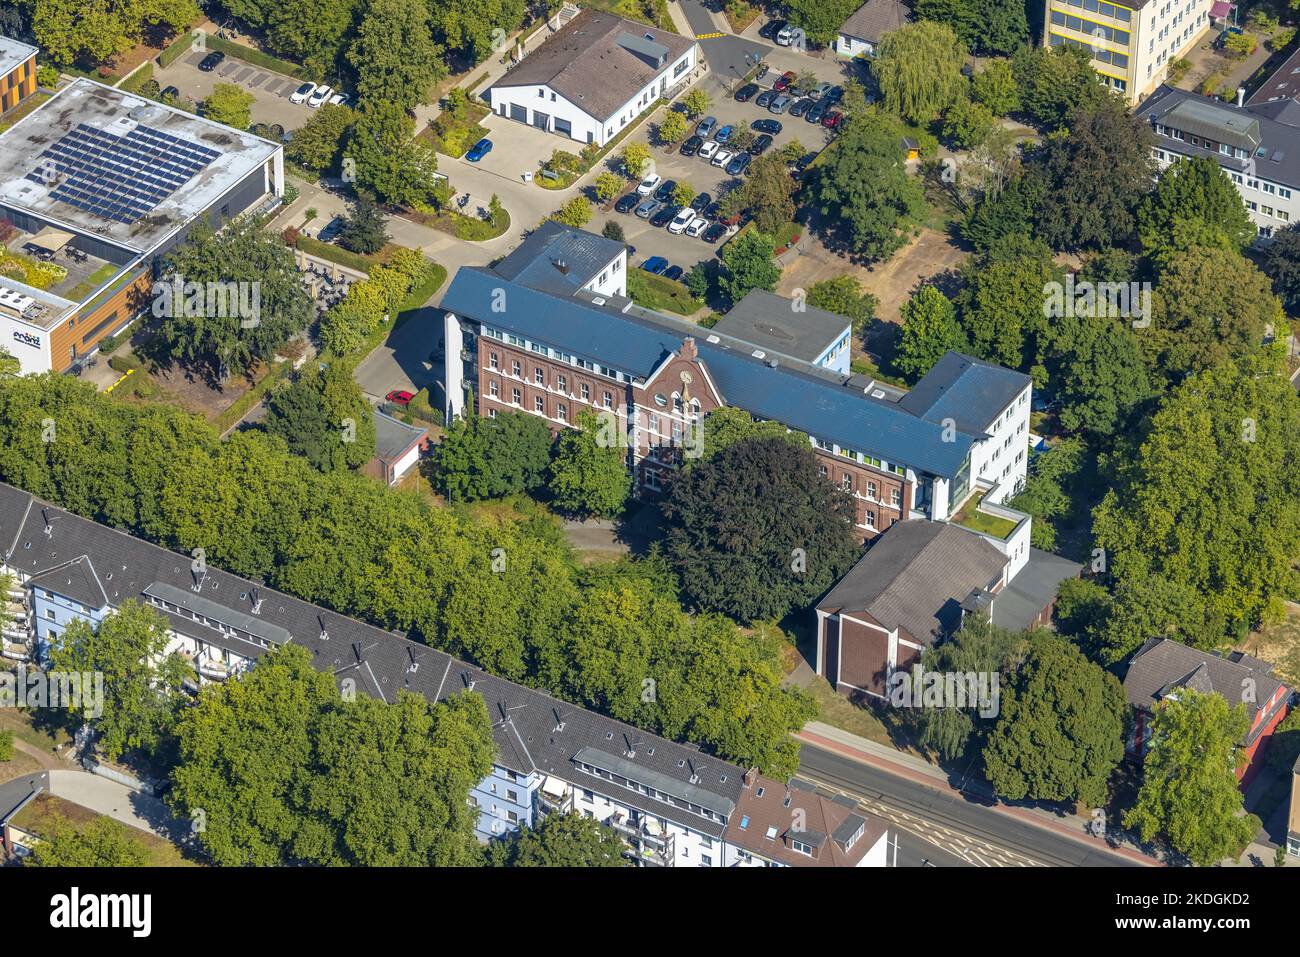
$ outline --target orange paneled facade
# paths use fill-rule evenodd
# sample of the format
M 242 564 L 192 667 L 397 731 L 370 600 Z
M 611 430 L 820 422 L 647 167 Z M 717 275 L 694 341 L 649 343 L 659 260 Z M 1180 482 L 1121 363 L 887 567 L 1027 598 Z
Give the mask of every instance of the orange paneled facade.
M 8 112 L 17 106 L 37 89 L 35 54 L 0 78 L 0 113 Z

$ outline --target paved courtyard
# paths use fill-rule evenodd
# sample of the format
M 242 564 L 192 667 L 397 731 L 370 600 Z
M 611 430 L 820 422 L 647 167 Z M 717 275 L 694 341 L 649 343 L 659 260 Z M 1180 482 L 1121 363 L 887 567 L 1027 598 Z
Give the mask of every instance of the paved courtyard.
M 154 77 L 161 87 L 176 86 L 185 97 L 198 103 L 208 97 L 217 83 L 233 83 L 253 94 L 255 100 L 251 110 L 251 118 L 254 123 L 279 124 L 287 130 L 302 127 L 315 111 L 304 104 L 290 104 L 289 97 L 303 82 L 229 56 L 215 71 L 203 72 L 197 68 L 207 51 L 193 51 L 183 55 L 166 68 L 155 70 Z

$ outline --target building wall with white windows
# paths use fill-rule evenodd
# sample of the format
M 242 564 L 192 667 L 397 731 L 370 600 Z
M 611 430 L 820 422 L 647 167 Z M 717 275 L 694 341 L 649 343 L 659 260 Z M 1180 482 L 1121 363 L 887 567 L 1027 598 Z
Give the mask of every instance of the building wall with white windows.
M 1230 170 L 1225 170 L 1240 194 L 1252 221 L 1257 227 L 1262 238 L 1268 238 L 1275 230 L 1285 228 L 1300 218 L 1300 199 L 1292 188 L 1273 181 L 1257 173 L 1242 173 Z M 1161 143 L 1151 151 L 1161 171 L 1186 155 L 1171 147 L 1170 137 L 1164 137 Z

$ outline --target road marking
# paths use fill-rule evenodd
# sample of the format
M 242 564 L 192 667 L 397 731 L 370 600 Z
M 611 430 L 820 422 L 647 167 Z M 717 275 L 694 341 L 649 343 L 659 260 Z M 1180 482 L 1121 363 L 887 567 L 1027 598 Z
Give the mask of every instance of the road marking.
M 725 37 L 728 34 L 721 32 L 711 32 L 713 33 L 697 34 L 695 39 L 700 40 Z

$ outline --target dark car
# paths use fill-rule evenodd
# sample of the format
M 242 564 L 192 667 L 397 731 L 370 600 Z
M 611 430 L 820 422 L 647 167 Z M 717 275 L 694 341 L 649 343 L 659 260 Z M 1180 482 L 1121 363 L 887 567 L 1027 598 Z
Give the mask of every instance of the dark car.
M 738 89 L 734 97 L 737 102 L 746 102 L 759 93 L 760 88 L 755 83 L 747 83 Z
M 756 106 L 765 109 L 769 107 L 773 99 L 778 95 L 776 91 L 772 90 L 767 90 L 757 96 L 755 102 Z
M 685 140 L 680 148 L 680 154 L 684 156 L 692 156 L 696 154 L 704 142 L 703 138 L 697 135 L 692 135 Z
M 671 280 L 679 280 L 683 274 L 684 270 L 681 266 L 674 265 L 670 267 L 662 274 L 664 278 Z
M 323 242 L 330 242 L 337 237 L 346 223 L 346 219 L 341 216 L 334 216 L 319 232 L 316 238 Z
M 663 257 L 655 256 L 647 259 L 641 266 L 642 269 L 653 274 L 660 275 L 669 268 L 669 262 Z
M 677 186 L 676 182 L 672 180 L 664 180 L 654 191 L 653 196 L 662 202 L 666 202 L 670 199 Z
M 160 99 L 173 101 L 178 100 L 181 94 L 177 87 L 169 85 L 160 92 Z
M 713 202 L 706 207 L 703 213 L 704 218 L 711 220 L 718 220 L 721 210 L 721 202 Z
M 741 152 L 729 161 L 725 169 L 726 173 L 731 176 L 740 176 L 745 172 L 753 158 L 749 152 Z
M 614 207 L 617 212 L 626 214 L 632 212 L 637 206 L 641 198 L 636 193 L 629 193 L 618 200 Z
M 707 192 L 702 192 L 695 196 L 690 203 L 690 207 L 698 212 L 707 208 L 713 201 L 711 194 Z
M 658 228 L 662 228 L 672 221 L 679 211 L 679 207 L 672 204 L 664 204 L 649 217 L 649 222 L 651 226 Z
M 816 103 L 809 109 L 803 118 L 810 123 L 819 123 L 825 114 L 826 110 L 825 106 L 820 103 Z
M 841 86 L 834 86 L 821 97 L 821 101 L 825 107 L 829 107 L 839 103 L 845 93 Z
M 774 141 L 772 136 L 768 134 L 762 134 L 755 138 L 754 142 L 750 145 L 749 150 L 750 155 L 757 157 L 763 154 L 771 146 Z
M 716 243 L 726 234 L 727 226 L 721 223 L 715 222 L 708 227 L 702 235 L 704 241 L 710 243 Z
M 787 26 L 787 20 L 776 19 L 770 21 L 760 28 L 758 34 L 761 38 L 769 40 L 774 40 L 779 32 Z
M 791 106 L 788 112 L 793 117 L 802 117 L 812 106 L 814 101 L 809 98 L 801 98 Z
M 223 62 L 226 57 L 225 53 L 219 51 L 215 51 L 205 56 L 198 66 L 198 69 L 205 72 L 209 72 L 213 70 Z
M 829 129 L 834 130 L 841 126 L 843 121 L 843 114 L 837 111 L 831 111 L 826 113 L 821 122 L 822 126 Z
M 814 151 L 803 154 L 796 162 L 795 165 L 796 170 L 800 172 L 804 172 L 816 158 L 818 154 Z
M 787 71 L 773 84 L 773 90 L 779 93 L 784 92 L 796 80 L 797 74 L 793 71 Z
M 760 119 L 751 123 L 751 129 L 759 133 L 769 134 L 774 136 L 778 134 L 782 131 L 783 127 L 780 121 L 772 119 Z

